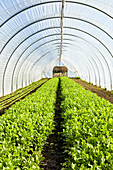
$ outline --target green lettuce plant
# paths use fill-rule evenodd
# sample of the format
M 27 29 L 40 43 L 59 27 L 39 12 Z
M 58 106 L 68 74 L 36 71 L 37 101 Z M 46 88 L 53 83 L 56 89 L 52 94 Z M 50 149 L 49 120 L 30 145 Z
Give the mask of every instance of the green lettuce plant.
M 0 121 L 0 169 L 7 170 L 18 170 L 23 169 L 28 170 L 26 169 L 33 170 L 40 169 L 39 166 L 40 162 L 43 158 L 42 157 L 41 152 L 48 136 L 52 133 L 52 131 L 54 128 L 54 119 L 53 121 L 55 111 L 54 109 L 54 105 L 56 101 L 56 94 L 58 83 L 58 78 L 55 78 L 50 80 L 43 85 L 34 93 L 26 97 L 26 98 L 15 104 L 6 111 L 4 115 L 1 116 Z
M 62 134 L 65 140 L 65 151 L 68 155 L 69 156 L 65 159 L 65 163 L 63 165 L 64 169 L 85 170 L 89 169 L 94 170 L 112 170 L 113 168 L 113 105 L 104 99 L 97 96 L 97 95 L 86 90 L 72 80 L 62 77 L 61 80 L 61 96 L 62 102 L 61 101 L 62 114 L 62 118 L 63 116 L 64 120 L 62 123 L 63 132 Z

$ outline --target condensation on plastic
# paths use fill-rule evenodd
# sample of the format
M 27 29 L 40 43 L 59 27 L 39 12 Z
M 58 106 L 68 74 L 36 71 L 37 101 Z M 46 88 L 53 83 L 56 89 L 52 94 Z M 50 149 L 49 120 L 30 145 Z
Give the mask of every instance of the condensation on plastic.
M 25 86 L 44 77 L 52 77 L 52 71 L 53 67 L 59 63 L 58 61 L 60 56 L 61 42 L 61 16 L 62 0 L 2 0 L 0 2 L 0 52 L 0 96 L 5 95 L 17 89 Z M 69 76 L 80 76 L 82 79 L 92 83 L 103 88 L 107 88 L 109 90 L 113 90 L 113 28 L 113 4 L 111 1 L 107 0 L 103 2 L 103 0 L 78 0 L 65 0 L 64 16 L 63 21 L 63 46 L 61 59 L 63 64 L 67 66 L 69 70 Z

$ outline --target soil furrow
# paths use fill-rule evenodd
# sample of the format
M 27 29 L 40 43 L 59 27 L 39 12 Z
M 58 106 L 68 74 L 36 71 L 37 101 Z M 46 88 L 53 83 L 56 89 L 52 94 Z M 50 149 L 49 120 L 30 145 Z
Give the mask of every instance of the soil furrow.
M 48 143 L 44 148 L 43 152 L 42 153 L 45 158 L 40 167 L 45 170 L 59 170 L 63 167 L 62 166 L 61 164 L 64 162 L 63 147 L 62 149 L 63 143 L 63 141 L 61 137 L 60 132 L 62 132 L 61 123 L 63 120 L 61 116 L 61 112 L 60 103 L 61 105 L 60 95 L 61 91 L 60 90 L 60 78 L 59 81 L 57 92 L 57 97 L 55 107 L 55 115 L 54 119 L 55 123 L 55 128 L 53 132 L 53 134 L 52 134 L 48 137 L 47 142 Z

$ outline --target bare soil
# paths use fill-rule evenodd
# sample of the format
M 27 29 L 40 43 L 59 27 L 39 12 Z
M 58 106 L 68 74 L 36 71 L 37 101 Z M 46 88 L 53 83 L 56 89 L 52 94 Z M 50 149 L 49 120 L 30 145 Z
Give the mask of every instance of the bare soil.
M 107 100 L 111 103 L 113 104 L 113 94 L 111 92 L 96 86 L 97 85 L 93 85 L 86 82 L 80 79 L 73 79 L 75 82 L 82 86 L 87 90 L 89 90 L 94 93 L 95 93 L 99 96 Z
M 48 137 L 47 142 L 47 143 L 44 147 L 42 154 L 45 159 L 44 160 L 41 164 L 40 168 L 46 170 L 61 170 L 62 166 L 62 164 L 64 161 L 64 157 L 65 157 L 63 152 L 64 152 L 63 148 L 63 144 L 64 142 L 62 138 L 60 133 L 63 131 L 62 126 L 61 128 L 61 123 L 63 120 L 63 118 L 61 116 L 61 110 L 60 106 L 61 102 L 60 95 L 61 91 L 60 93 L 60 78 L 59 81 L 57 92 L 57 95 L 55 107 L 55 115 L 54 119 L 55 125 L 55 129 L 54 129 L 52 134 Z

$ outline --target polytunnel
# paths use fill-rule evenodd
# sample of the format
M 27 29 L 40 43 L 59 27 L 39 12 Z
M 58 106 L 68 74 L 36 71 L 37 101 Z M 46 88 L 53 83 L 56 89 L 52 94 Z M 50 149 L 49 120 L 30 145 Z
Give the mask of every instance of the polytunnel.
M 113 90 L 113 2 L 108 0 L 61 0 L 1 0 L 0 3 L 0 96 L 8 94 L 16 90 L 40 79 L 41 78 L 43 71 L 47 77 L 52 77 L 52 70 L 54 66 L 63 63 L 71 72 L 70 76 L 74 75 L 74 76 L 78 75 L 82 79 L 88 82 L 91 82 L 95 85 L 100 86 L 109 90 Z

